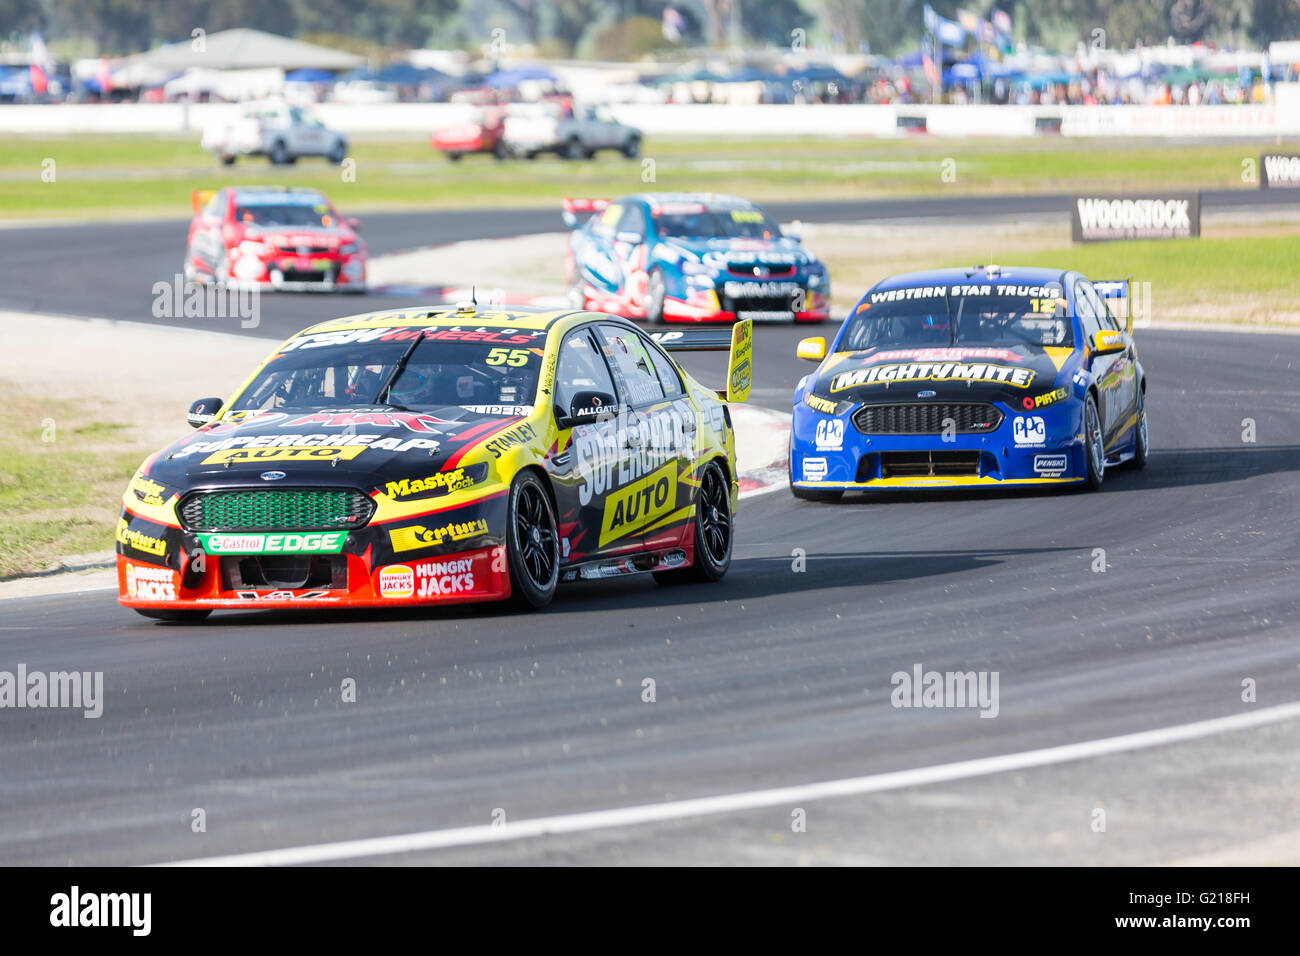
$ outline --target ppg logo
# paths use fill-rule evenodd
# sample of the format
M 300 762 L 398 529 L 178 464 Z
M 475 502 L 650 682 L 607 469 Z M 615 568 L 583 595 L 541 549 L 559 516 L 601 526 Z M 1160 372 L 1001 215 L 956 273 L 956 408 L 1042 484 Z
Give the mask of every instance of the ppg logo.
M 1044 418 L 1036 416 L 1018 416 L 1013 423 L 1013 434 L 1016 445 L 1037 445 L 1046 443 L 1046 431 Z
M 816 446 L 818 450 L 837 450 L 842 448 L 844 432 L 844 421 L 840 419 L 823 419 L 818 421 L 816 431 Z

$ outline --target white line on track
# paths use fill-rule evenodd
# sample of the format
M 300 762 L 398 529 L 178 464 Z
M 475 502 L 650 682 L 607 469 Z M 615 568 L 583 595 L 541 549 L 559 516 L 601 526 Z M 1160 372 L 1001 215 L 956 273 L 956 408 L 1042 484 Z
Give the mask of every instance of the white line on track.
M 488 824 L 180 861 L 165 866 L 263 866 L 309 864 L 483 844 L 668 821 L 907 788 L 1050 765 L 1173 744 L 1300 717 L 1300 701 L 1242 714 L 1066 745 L 933 766 L 816 783 L 690 799 L 672 802 L 527 819 L 498 826 Z

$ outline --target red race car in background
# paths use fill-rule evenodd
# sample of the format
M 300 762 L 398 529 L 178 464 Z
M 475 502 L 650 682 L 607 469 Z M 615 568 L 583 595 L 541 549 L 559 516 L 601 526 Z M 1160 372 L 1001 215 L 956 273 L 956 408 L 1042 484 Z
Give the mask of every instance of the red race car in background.
M 475 112 L 470 122 L 438 130 L 431 135 L 431 143 L 433 148 L 445 153 L 450 161 L 458 161 L 467 153 L 491 153 L 498 161 L 507 157 L 507 148 L 504 141 L 505 113 L 501 107 L 489 107 Z
M 215 282 L 221 285 L 295 291 L 326 291 L 365 292 L 368 249 L 358 234 L 359 220 L 342 216 L 324 195 L 315 189 L 257 186 L 195 190 L 192 195 L 194 217 L 190 225 L 183 271 L 187 281 Z

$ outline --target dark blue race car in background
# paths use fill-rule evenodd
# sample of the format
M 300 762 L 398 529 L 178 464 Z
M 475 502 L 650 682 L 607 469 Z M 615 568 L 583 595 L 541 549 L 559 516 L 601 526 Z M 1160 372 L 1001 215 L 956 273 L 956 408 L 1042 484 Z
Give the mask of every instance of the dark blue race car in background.
M 573 306 L 656 322 L 823 321 L 829 317 L 830 286 L 826 267 L 793 236 L 783 234 L 778 223 L 764 210 L 745 199 L 711 194 L 642 193 L 616 199 L 564 199 L 564 221 L 574 230 L 566 256 L 566 276 Z M 593 214 L 579 229 L 580 214 Z
M 795 497 L 831 501 L 851 489 L 1077 484 L 1100 487 L 1107 467 L 1127 462 L 1142 468 L 1148 456 L 1145 374 L 1131 336 L 1131 320 L 1122 328 L 1091 281 L 1074 271 L 987 266 L 903 274 L 880 281 L 861 298 L 829 346 L 820 337 L 800 341 L 797 355 L 820 363 L 816 372 L 802 379 L 795 390 L 789 478 Z M 1105 283 L 1108 296 L 1117 298 L 1128 282 Z

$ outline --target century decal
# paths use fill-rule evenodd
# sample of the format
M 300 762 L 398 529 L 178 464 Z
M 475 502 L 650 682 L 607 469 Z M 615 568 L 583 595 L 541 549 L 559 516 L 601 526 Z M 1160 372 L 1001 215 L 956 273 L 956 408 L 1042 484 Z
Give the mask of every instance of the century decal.
M 612 540 L 638 532 L 673 510 L 677 499 L 677 482 L 678 476 L 676 462 L 670 462 L 652 473 L 644 484 L 638 483 L 635 487 L 612 495 L 606 500 L 599 543 L 602 547 Z
M 131 528 L 126 518 L 119 518 L 116 533 L 116 541 L 120 544 L 140 552 L 157 556 L 163 556 L 168 548 L 165 539 L 148 535 Z
M 420 525 L 414 525 L 388 531 L 393 552 L 414 550 L 439 545 L 447 541 L 462 540 L 478 537 L 488 533 L 487 519 L 473 519 L 465 522 L 455 522 L 439 527 L 430 529 Z
M 1026 389 L 1033 382 L 1034 370 L 1022 367 L 1015 368 L 990 364 L 948 363 L 914 363 L 877 365 L 840 373 L 833 378 L 830 390 L 834 392 L 867 385 L 913 380 L 962 380 L 974 382 L 1003 383 Z
M 643 414 L 636 426 L 629 426 L 626 415 L 620 415 L 616 427 L 588 427 L 574 432 L 573 448 L 577 471 L 583 480 L 579 490 L 579 500 L 583 507 L 599 496 L 637 480 L 688 449 L 682 417 L 674 406 Z M 630 431 L 639 439 L 639 445 L 628 441 Z

